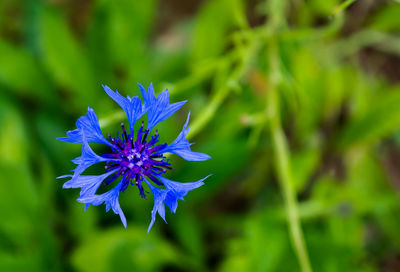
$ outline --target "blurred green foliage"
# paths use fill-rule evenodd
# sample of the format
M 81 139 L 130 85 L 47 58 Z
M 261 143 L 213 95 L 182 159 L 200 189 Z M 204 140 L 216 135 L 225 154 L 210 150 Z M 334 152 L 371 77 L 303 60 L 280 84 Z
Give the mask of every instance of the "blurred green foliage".
M 0 271 L 300 271 L 289 236 L 283 201 L 272 156 L 274 148 L 269 129 L 268 95 L 273 85 L 278 90 L 283 129 L 289 145 L 292 177 L 299 201 L 298 208 L 312 267 L 316 271 L 400 271 L 400 222 L 399 211 L 400 165 L 400 6 L 399 1 L 300 1 L 258 0 L 158 1 L 103 0 L 81 1 L 55 0 L 1 0 L 0 8 Z M 104 212 L 104 207 L 91 207 L 84 213 L 82 204 L 75 201 L 78 190 L 62 190 L 62 183 L 54 177 L 67 173 L 74 166 L 68 161 L 79 154 L 79 145 L 61 143 L 54 140 L 74 128 L 74 122 L 90 106 L 96 110 L 105 133 L 113 131 L 123 116 L 117 106 L 102 92 L 101 84 L 106 84 L 124 94 L 138 95 L 137 81 L 147 86 L 152 80 L 158 93 L 168 87 L 173 101 L 190 100 L 186 106 L 159 128 L 166 142 L 175 138 L 190 109 L 193 117 L 190 135 L 196 143 L 194 150 L 211 154 L 212 160 L 200 163 L 183 162 L 179 157 L 171 157 L 176 168 L 169 176 L 178 181 L 195 181 L 210 173 L 214 174 L 202 188 L 190 193 L 174 215 L 167 214 L 168 226 L 158 219 L 149 236 L 146 232 L 153 200 L 142 200 L 134 187 L 121 195 L 121 205 L 128 219 L 128 228 L 124 229 L 116 215 Z M 276 59 L 279 65 L 273 70 L 268 59 Z M 270 51 L 272 43 L 277 45 L 276 51 Z

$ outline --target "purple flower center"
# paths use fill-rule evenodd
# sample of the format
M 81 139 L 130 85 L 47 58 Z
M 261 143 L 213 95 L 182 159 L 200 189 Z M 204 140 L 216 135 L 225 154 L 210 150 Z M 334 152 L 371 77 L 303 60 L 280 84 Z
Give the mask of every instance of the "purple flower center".
M 155 145 L 160 140 L 157 129 L 155 133 L 148 142 L 147 138 L 149 133 L 149 129 L 143 130 L 143 121 L 142 124 L 136 135 L 136 139 L 134 139 L 134 133 L 128 134 L 123 123 L 121 123 L 122 131 L 121 136 L 118 132 L 116 139 L 108 135 L 108 138 L 114 146 L 114 148 L 112 148 L 113 154 L 106 154 L 102 156 L 104 157 L 116 159 L 107 163 L 105 167 L 107 171 L 113 171 L 117 169 L 119 170 L 104 181 L 105 185 L 109 184 L 120 176 L 122 176 L 123 185 L 121 187 L 120 191 L 125 191 L 130 184 L 138 187 L 141 196 L 145 199 L 145 195 L 141 181 L 142 182 L 145 176 L 156 184 L 161 186 L 162 184 L 155 176 L 165 173 L 167 169 L 172 169 L 169 165 L 168 159 L 161 154 L 157 153 L 157 151 L 164 149 L 166 144 Z

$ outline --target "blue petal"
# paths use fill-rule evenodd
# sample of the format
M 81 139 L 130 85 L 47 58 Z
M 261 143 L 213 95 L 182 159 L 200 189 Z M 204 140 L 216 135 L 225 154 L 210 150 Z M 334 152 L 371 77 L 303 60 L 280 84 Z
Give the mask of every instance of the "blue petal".
M 161 176 L 157 176 L 163 183 L 168 190 L 167 195 L 165 199 L 165 203 L 170 209 L 172 213 L 175 213 L 177 208 L 177 200 L 179 199 L 184 200 L 183 197 L 190 191 L 199 187 L 203 185 L 204 183 L 203 181 L 209 177 L 211 175 L 208 175 L 208 176 L 198 181 L 194 182 L 182 183 L 170 180 L 165 178 Z
M 119 214 L 121 221 L 126 229 L 127 225 L 126 219 L 118 201 L 120 190 L 123 183 L 123 180 L 121 180 L 116 187 L 115 187 L 111 190 L 103 194 L 99 195 L 94 194 L 92 195 L 88 195 L 82 196 L 77 199 L 77 201 L 82 203 L 91 204 L 95 206 L 97 206 L 103 203 L 103 201 L 106 205 L 106 211 L 108 211 L 111 207 L 115 214 Z
M 87 114 L 86 116 L 82 116 L 78 119 L 76 123 L 77 129 L 67 132 L 67 137 L 61 137 L 56 140 L 73 143 L 83 143 L 82 136 L 82 131 L 84 131 L 87 142 L 103 143 L 112 147 L 114 146 L 106 140 L 101 131 L 98 119 L 94 111 L 91 107 L 88 107 Z
M 84 196 L 91 195 L 95 194 L 99 186 L 100 186 L 104 179 L 105 179 L 109 176 L 117 171 L 117 168 L 116 170 L 108 172 L 104 174 L 100 175 L 81 175 L 77 177 L 73 178 L 73 175 L 67 175 L 59 177 L 58 178 L 72 177 L 71 178 L 71 179 L 64 183 L 63 186 L 64 189 L 73 188 L 81 188 L 80 196 Z
M 127 96 L 126 98 L 119 94 L 118 91 L 113 91 L 107 86 L 106 85 L 102 85 L 102 86 L 107 94 L 124 110 L 127 115 L 131 132 L 133 131 L 135 122 L 142 117 L 145 113 L 145 109 L 142 105 L 140 98 L 136 96 L 132 97 Z
M 146 91 L 146 90 L 142 85 L 138 83 L 138 85 L 140 89 L 142 96 L 144 100 L 145 106 L 149 106 L 153 105 L 156 101 L 156 99 L 154 89 L 152 84 L 151 82 L 148 88 L 148 91 Z
M 189 141 L 185 138 L 189 132 L 190 128 L 191 127 L 187 128 L 190 116 L 190 111 L 189 113 L 186 122 L 183 127 L 183 129 L 173 143 L 169 145 L 165 148 L 157 152 L 158 153 L 164 153 L 169 152 L 178 155 L 184 159 L 188 161 L 202 161 L 207 160 L 211 158 L 209 155 L 203 153 L 193 152 L 190 147 L 193 143 L 189 143 Z
M 138 84 L 142 94 L 147 112 L 148 116 L 148 124 L 147 128 L 150 130 L 158 123 L 165 120 L 171 116 L 188 101 L 176 102 L 178 103 L 169 104 L 169 95 L 168 90 L 162 91 L 156 99 L 154 93 L 154 89 L 151 83 L 149 87 L 147 92 L 142 85 Z
M 190 191 L 203 185 L 203 181 L 210 176 L 210 175 L 196 182 L 186 183 L 181 183 L 169 180 L 161 176 L 157 176 L 163 183 L 167 189 L 160 189 L 152 185 L 149 181 L 145 180 L 149 187 L 152 192 L 154 199 L 154 206 L 151 213 L 152 217 L 147 233 L 149 232 L 153 225 L 155 221 L 157 212 L 164 220 L 166 223 L 165 214 L 165 208 L 164 204 L 168 206 L 173 214 L 175 213 L 177 208 L 177 200 L 182 198 Z
M 112 159 L 104 158 L 96 154 L 90 147 L 87 142 L 85 138 L 86 135 L 83 133 L 82 153 L 81 156 L 74 159 L 73 162 L 78 165 L 73 171 L 74 173 L 73 178 L 75 178 L 81 174 L 83 172 L 89 167 L 94 164 L 101 162 L 108 161 L 112 161 L 116 159 Z
M 148 185 L 153 195 L 154 199 L 154 206 L 151 212 L 152 218 L 147 232 L 148 234 L 153 225 L 155 221 L 157 212 L 158 212 L 165 222 L 167 223 L 165 217 L 165 211 L 164 202 L 167 195 L 168 191 L 167 189 L 160 189 L 155 187 L 149 182 L 145 179 L 145 181 Z

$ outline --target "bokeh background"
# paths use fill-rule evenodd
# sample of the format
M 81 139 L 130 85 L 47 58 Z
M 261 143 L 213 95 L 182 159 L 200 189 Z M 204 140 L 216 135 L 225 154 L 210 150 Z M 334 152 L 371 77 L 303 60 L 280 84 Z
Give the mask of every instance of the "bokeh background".
M 0 271 L 301 271 L 290 238 L 280 177 L 279 149 L 272 136 L 280 126 L 290 164 L 285 170 L 298 199 L 297 206 L 313 271 L 400 271 L 400 212 L 399 205 L 400 169 L 400 2 L 395 0 L 361 0 L 357 1 L 321 0 L 248 0 L 148 0 L 144 1 L 124 0 L 0 0 Z M 88 106 L 95 108 L 104 133 L 115 133 L 124 115 L 115 103 L 102 91 L 101 84 L 106 84 L 126 95 L 139 95 L 137 81 L 146 86 L 153 81 L 157 94 L 168 87 L 172 102 L 190 100 L 179 112 L 158 127 L 163 141 L 172 141 L 181 129 L 188 112 L 192 114 L 190 137 L 195 151 L 211 154 L 212 160 L 202 162 L 186 162 L 176 156 L 171 157 L 175 169 L 167 176 L 176 181 L 194 181 L 213 173 L 204 186 L 189 193 L 185 202 L 180 201 L 176 215 L 167 212 L 167 225 L 158 217 L 150 235 L 146 234 L 153 202 L 152 197 L 144 201 L 133 186 L 120 196 L 120 202 L 128 221 L 128 229 L 123 228 L 118 215 L 105 211 L 105 206 L 91 207 L 85 212 L 83 204 L 76 202 L 80 190 L 62 190 L 62 181 L 54 178 L 68 173 L 75 166 L 69 161 L 80 154 L 80 145 L 59 142 L 54 140 L 74 128 L 76 119 L 85 113 Z M 281 116 L 277 126 L 272 124 L 270 95 L 273 91 Z M 102 167 L 88 170 L 94 173 L 102 173 Z M 96 152 L 102 153 L 101 147 L 94 145 Z

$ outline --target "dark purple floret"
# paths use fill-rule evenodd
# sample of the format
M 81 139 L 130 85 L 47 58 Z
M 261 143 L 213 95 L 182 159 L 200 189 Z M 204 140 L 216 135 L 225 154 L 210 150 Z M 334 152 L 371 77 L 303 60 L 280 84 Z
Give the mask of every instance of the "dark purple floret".
M 123 123 L 121 123 L 122 133 L 118 133 L 116 139 L 107 134 L 109 140 L 115 147 L 110 149 L 115 153 L 102 155 L 104 157 L 115 159 L 118 160 L 109 162 L 105 167 L 107 172 L 118 170 L 114 174 L 108 177 L 104 182 L 105 185 L 108 185 L 120 176 L 122 176 L 123 184 L 121 187 L 120 191 L 125 191 L 129 184 L 137 186 L 142 197 L 146 199 L 142 183 L 145 176 L 159 186 L 163 185 L 157 176 L 166 172 L 166 169 L 171 169 L 169 161 L 164 155 L 156 152 L 163 149 L 168 145 L 164 144 L 157 145 L 159 138 L 158 131 L 156 130 L 155 135 L 149 140 L 147 139 L 149 135 L 149 129 L 143 129 L 143 122 L 135 138 L 134 134 L 128 134 Z

